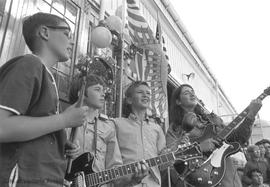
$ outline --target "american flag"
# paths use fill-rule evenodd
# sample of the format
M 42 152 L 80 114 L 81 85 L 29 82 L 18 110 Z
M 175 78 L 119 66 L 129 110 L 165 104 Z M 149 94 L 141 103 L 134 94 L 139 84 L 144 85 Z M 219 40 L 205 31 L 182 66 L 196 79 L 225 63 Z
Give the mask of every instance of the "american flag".
M 160 25 L 159 17 L 159 13 L 157 16 L 157 21 L 156 34 L 156 38 L 161 46 L 167 62 L 168 68 L 168 73 L 172 72 L 171 71 L 171 68 L 169 62 L 169 58 L 167 54 L 167 49 L 165 45 L 165 40 L 162 34 L 161 23 Z
M 167 77 L 168 73 L 167 62 L 165 54 L 163 53 L 162 46 L 156 38 L 153 33 L 145 19 L 140 12 L 139 7 L 134 0 L 127 0 L 127 17 L 129 29 L 129 33 L 134 43 L 138 48 L 142 48 L 144 51 L 144 56 L 142 60 L 146 60 L 145 66 L 141 65 L 140 76 L 144 81 L 148 82 L 151 88 L 151 111 L 154 116 L 164 119 L 167 117 L 168 110 L 167 109 Z

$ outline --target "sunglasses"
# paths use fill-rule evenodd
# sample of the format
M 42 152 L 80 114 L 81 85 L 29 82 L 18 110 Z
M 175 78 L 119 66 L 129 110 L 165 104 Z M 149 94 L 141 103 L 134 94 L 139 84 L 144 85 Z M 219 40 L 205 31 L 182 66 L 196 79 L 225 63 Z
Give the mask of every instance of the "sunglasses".
M 69 30 L 68 37 L 70 39 L 72 39 L 72 32 L 70 31 L 70 27 L 66 26 L 55 26 L 47 25 L 45 26 L 51 29 L 54 29 L 59 30 L 57 29 L 62 30 Z

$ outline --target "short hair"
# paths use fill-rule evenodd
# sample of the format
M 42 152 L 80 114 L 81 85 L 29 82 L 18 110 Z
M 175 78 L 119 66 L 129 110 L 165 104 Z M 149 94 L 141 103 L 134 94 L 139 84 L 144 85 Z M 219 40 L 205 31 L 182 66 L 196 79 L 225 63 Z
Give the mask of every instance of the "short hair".
M 79 99 L 78 94 L 82 86 L 83 82 L 83 77 L 79 75 L 80 76 L 76 76 L 72 82 L 71 85 L 69 93 L 69 100 L 71 104 L 74 104 Z M 105 85 L 104 81 L 98 76 L 94 74 L 88 74 L 86 78 L 86 89 L 91 86 L 99 84 L 103 86 Z M 86 93 L 87 92 L 83 93 L 86 94 Z
M 252 169 L 247 172 L 247 176 L 251 179 L 252 177 L 252 173 L 256 172 L 262 174 L 262 173 L 259 169 L 255 168 L 256 169 Z
M 254 151 L 255 148 L 259 146 L 256 145 L 249 145 L 247 149 L 247 153 L 248 151 L 249 153 Z
M 146 83 L 148 82 L 142 81 L 136 81 L 132 83 L 131 84 L 127 89 L 125 93 L 125 96 L 123 104 L 123 113 L 124 117 L 128 117 L 128 116 L 132 111 L 130 104 L 127 103 L 127 98 L 131 97 L 133 94 L 135 89 L 140 86 L 143 85 L 148 87 L 149 88 L 150 88 L 148 84 Z
M 142 81 L 136 81 L 132 83 L 131 84 L 127 89 L 125 93 L 125 97 L 131 97 L 134 92 L 134 88 L 135 89 L 141 85 L 144 85 L 148 87 L 149 88 L 150 88 L 148 84 L 146 83 L 148 82 Z
M 36 34 L 35 34 L 38 28 L 42 25 L 58 26 L 61 22 L 65 22 L 68 26 L 68 24 L 64 18 L 59 17 L 59 16 L 47 13 L 40 12 L 35 14 L 34 14 L 25 18 L 24 17 L 22 31 L 26 44 L 33 53 L 35 46 Z

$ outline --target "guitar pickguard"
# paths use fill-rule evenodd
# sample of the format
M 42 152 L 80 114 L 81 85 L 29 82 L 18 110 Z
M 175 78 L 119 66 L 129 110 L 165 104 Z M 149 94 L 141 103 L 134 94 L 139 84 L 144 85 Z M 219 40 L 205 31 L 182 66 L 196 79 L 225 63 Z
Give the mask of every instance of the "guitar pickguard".
M 224 144 L 219 148 L 214 151 L 213 152 L 210 157 L 210 164 L 214 167 L 216 168 L 221 167 L 222 158 L 224 153 L 230 146 L 230 145 L 226 143 L 222 143 Z
M 193 169 L 192 170 L 185 178 L 185 179 L 190 185 L 198 187 L 213 187 L 219 184 L 221 181 L 225 173 L 226 169 L 226 158 L 231 155 L 235 153 L 239 150 L 240 146 L 238 143 L 234 143 L 230 144 L 224 142 L 223 146 L 218 149 L 217 149 L 208 157 L 203 158 L 205 159 L 198 159 L 197 163 L 194 160 L 189 162 L 189 167 Z

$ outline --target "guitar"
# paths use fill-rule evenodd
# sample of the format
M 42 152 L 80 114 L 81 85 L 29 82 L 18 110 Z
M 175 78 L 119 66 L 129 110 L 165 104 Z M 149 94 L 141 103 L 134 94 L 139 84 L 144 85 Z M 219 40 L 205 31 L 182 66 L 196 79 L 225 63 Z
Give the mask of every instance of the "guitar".
M 94 157 L 88 152 L 81 155 L 72 162 L 71 171 L 65 175 L 65 179 L 71 183 L 70 187 L 96 187 L 114 180 L 119 178 L 123 176 L 135 173 L 135 168 L 138 162 L 130 163 L 125 165 L 95 173 L 92 168 Z M 165 154 L 152 158 L 146 160 L 150 168 L 152 167 L 168 163 L 172 161 L 176 161 L 178 160 L 185 161 L 193 159 L 203 157 L 198 147 L 197 143 L 190 144 L 179 145 L 176 151 Z
M 237 142 L 229 143 L 225 140 L 234 130 L 241 121 L 247 116 L 248 112 L 248 107 L 246 107 L 237 117 L 220 132 L 218 134 L 214 132 L 214 125 L 209 125 L 205 127 L 204 131 L 202 136 L 191 140 L 193 142 L 201 142 L 209 138 L 213 138 L 219 142 L 223 143 L 221 147 L 213 151 L 209 157 L 203 157 L 202 159 L 198 159 L 196 163 L 193 161 L 189 161 L 189 167 L 187 172 L 184 177 L 186 181 L 192 186 L 209 187 L 213 187 L 218 185 L 221 181 L 224 176 L 226 169 L 226 158 L 231 155 L 239 151 L 241 145 Z M 270 93 L 270 86 L 256 99 L 262 100 L 267 97 Z M 177 172 L 177 168 L 176 169 Z

